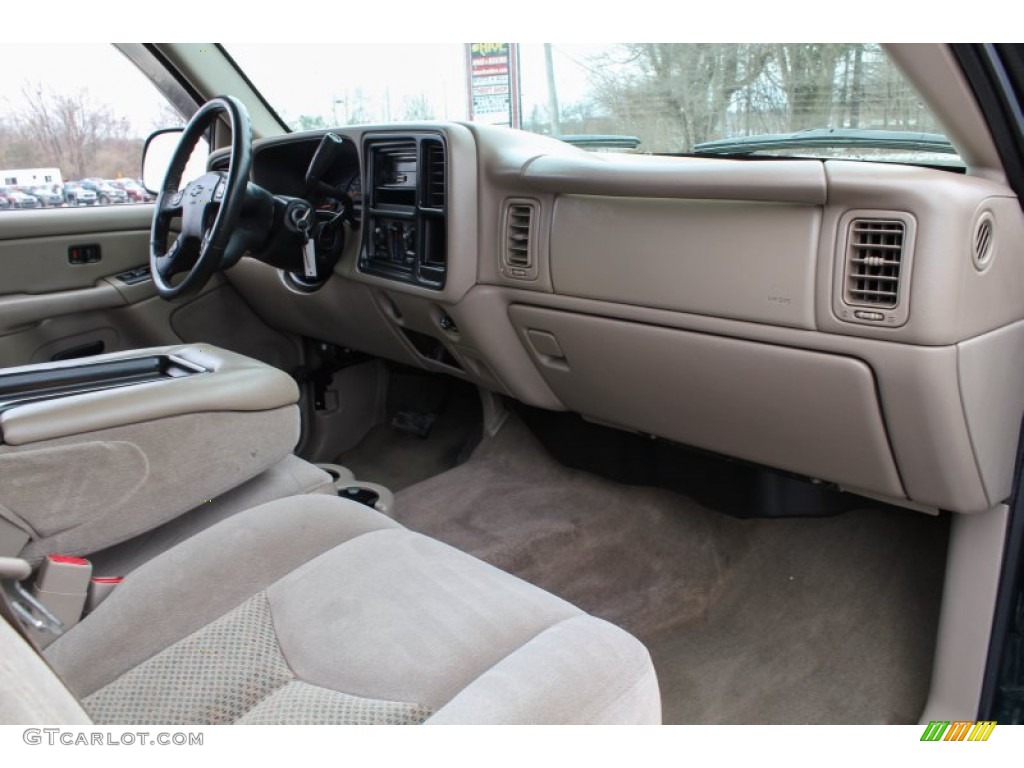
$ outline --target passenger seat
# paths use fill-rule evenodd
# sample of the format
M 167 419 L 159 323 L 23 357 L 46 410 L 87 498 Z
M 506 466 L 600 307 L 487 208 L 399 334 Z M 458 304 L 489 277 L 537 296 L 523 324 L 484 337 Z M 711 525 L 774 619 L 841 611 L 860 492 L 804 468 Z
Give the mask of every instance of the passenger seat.
M 435 540 L 412 532 L 368 507 L 332 496 L 306 496 L 276 500 L 233 516 L 179 544 L 134 571 L 97 610 L 46 649 L 46 658 L 67 686 L 66 690 L 7 626 L 0 626 L 0 698 L 20 689 L 24 696 L 0 700 L 0 718 L 6 723 L 93 722 L 104 724 L 660 723 L 659 688 L 647 650 L 632 636 L 544 591 Z

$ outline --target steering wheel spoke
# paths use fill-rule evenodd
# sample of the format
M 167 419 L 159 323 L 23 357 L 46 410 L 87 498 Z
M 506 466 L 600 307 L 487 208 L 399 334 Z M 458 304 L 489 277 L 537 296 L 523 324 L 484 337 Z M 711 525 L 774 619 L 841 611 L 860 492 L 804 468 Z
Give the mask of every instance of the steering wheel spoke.
M 170 219 L 181 216 L 182 212 L 182 199 L 184 194 L 184 190 L 166 191 L 160 196 L 157 206 L 157 215 Z
M 162 256 L 157 257 L 155 261 L 155 271 L 166 281 L 194 267 L 199 250 L 194 241 L 179 236 Z

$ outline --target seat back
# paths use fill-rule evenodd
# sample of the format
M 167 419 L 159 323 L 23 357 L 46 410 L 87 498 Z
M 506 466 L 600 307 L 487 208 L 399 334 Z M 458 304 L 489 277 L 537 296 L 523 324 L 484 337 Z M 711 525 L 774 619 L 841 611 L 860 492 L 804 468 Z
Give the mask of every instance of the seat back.
M 75 697 L 36 651 L 4 618 L 0 617 L 0 724 L 6 725 L 21 724 L 43 724 L 88 725 L 92 722 Z

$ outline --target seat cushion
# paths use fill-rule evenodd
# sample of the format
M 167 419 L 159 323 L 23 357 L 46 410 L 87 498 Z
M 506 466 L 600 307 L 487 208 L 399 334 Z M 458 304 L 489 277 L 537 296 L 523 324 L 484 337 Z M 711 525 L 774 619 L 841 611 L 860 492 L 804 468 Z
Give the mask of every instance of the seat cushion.
M 335 497 L 307 496 L 270 502 L 217 524 L 137 569 L 98 610 L 47 649 L 47 658 L 97 722 L 115 724 L 546 722 L 658 722 L 661 714 L 657 684 L 646 648 L 628 634 L 539 589 L 437 541 L 412 532 L 367 507 Z

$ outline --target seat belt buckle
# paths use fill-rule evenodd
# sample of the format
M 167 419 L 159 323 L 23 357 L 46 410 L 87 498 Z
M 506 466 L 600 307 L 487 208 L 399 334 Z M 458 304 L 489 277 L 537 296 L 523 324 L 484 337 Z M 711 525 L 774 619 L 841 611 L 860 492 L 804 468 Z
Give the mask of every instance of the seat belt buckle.
M 92 564 L 86 559 L 72 556 L 52 554 L 45 557 L 35 577 L 31 592 L 36 601 L 44 606 L 50 614 L 58 620 L 65 632 L 80 621 L 88 594 L 92 572 Z M 43 647 L 54 639 L 47 633 L 37 637 L 37 641 Z
M 90 581 L 87 598 L 84 607 L 84 615 L 89 615 L 113 592 L 115 588 L 123 582 L 123 577 L 92 577 Z

